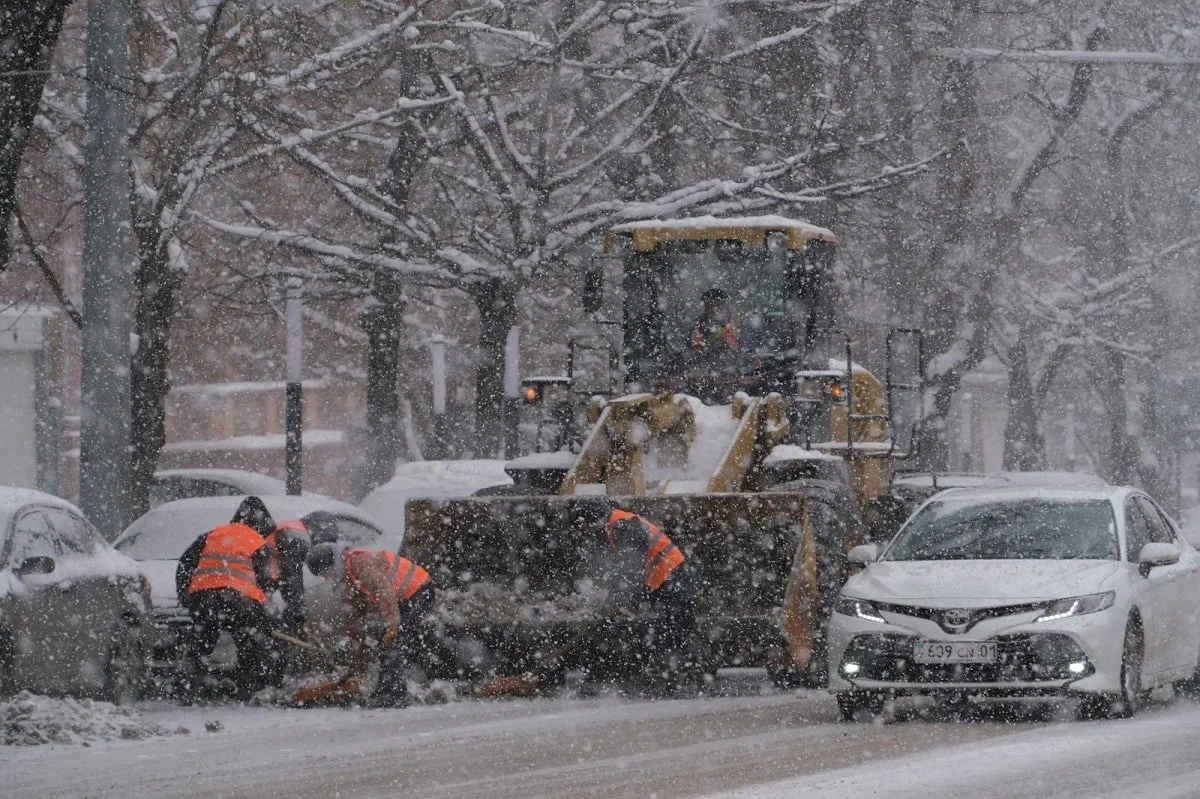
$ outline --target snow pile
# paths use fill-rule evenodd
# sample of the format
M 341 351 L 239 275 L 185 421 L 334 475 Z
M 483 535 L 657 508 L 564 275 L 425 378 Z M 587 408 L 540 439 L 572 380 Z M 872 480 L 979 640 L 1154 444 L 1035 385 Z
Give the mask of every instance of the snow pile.
M 454 626 L 489 624 L 501 625 L 522 622 L 528 623 L 542 621 L 577 622 L 592 618 L 602 605 L 605 593 L 582 584 L 578 593 L 561 595 L 521 592 L 497 583 L 480 582 L 463 589 L 439 590 L 437 603 L 431 615 L 435 621 Z
M 143 718 L 136 709 L 88 699 L 52 698 L 23 691 L 9 700 L 0 703 L 0 745 L 28 746 L 51 743 L 66 744 L 86 744 L 92 741 L 123 739 L 135 740 L 186 732 L 183 728 L 172 730 Z

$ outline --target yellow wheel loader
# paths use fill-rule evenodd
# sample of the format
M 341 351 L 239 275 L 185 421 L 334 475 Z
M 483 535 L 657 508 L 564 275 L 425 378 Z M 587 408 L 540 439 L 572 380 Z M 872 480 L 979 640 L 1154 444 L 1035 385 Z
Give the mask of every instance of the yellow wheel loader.
M 623 312 L 619 323 L 603 317 L 602 274 L 594 269 L 585 275 L 584 308 L 593 318 L 571 342 L 567 374 L 524 381 L 526 415 L 521 428 L 530 451 L 507 464 L 515 485 L 501 495 L 407 502 L 405 552 L 433 572 L 442 602 L 436 614 L 447 640 L 457 640 L 483 671 L 518 673 L 561 645 L 594 616 L 603 600 L 591 582 L 602 550 L 598 531 L 573 528 L 573 506 L 582 498 L 600 495 L 657 523 L 683 551 L 703 581 L 697 620 L 711 646 L 711 665 L 766 666 L 778 683 L 819 685 L 824 679 L 823 630 L 834 599 L 846 577 L 846 551 L 862 540 L 861 508 L 887 486 L 900 432 L 887 413 L 889 399 L 916 397 L 920 383 L 914 376 L 884 384 L 852 360 L 848 339 L 833 326 L 837 301 L 831 269 L 837 238 L 827 229 L 780 217 L 704 218 L 622 224 L 606 232 L 605 250 L 621 258 Z M 888 340 L 889 362 L 915 335 L 907 331 Z

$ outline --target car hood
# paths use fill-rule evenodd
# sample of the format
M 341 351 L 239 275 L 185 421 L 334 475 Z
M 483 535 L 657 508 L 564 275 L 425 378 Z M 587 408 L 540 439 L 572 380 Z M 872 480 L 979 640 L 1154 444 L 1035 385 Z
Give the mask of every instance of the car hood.
M 178 564 L 178 560 L 144 560 L 138 562 L 143 573 L 150 582 L 152 604 L 155 609 L 174 608 L 180 606 L 175 586 L 175 575 Z
M 969 561 L 883 561 L 870 564 L 847 582 L 844 591 L 849 596 L 885 602 L 918 603 L 940 606 L 978 607 L 1041 601 L 1093 593 L 1108 589 L 1106 583 L 1119 567 L 1117 561 L 1003 560 L 973 560 Z

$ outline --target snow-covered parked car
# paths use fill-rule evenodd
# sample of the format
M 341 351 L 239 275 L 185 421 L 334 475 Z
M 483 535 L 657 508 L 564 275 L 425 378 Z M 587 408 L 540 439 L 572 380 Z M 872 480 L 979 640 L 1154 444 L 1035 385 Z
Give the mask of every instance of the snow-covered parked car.
M 170 672 L 176 665 L 182 633 L 190 623 L 187 611 L 181 605 L 175 589 L 175 574 L 179 557 L 198 536 L 230 521 L 245 496 L 182 499 L 157 506 L 133 522 L 113 543 L 117 550 L 135 560 L 149 577 L 155 628 L 152 666 L 157 673 Z M 314 511 L 323 510 L 333 515 L 338 521 L 341 539 L 357 546 L 395 551 L 399 550 L 400 538 L 384 532 L 379 522 L 367 512 L 347 503 L 321 496 L 261 495 L 262 499 L 276 522 L 300 518 Z M 336 617 L 340 611 L 326 583 L 305 571 L 306 605 L 312 634 L 337 628 Z
M 1195 679 L 1200 655 L 1200 554 L 1181 535 L 1176 524 L 1145 494 L 1131 487 L 954 489 L 941 492 L 923 504 L 881 552 L 878 544 L 859 545 L 849 553 L 850 561 L 865 564 L 843 587 L 829 625 L 829 684 L 846 719 L 880 708 L 888 695 L 979 696 L 1078 696 L 1083 717 L 1133 714 L 1151 688 Z
M 136 562 L 114 550 L 73 504 L 52 495 L 22 488 L 0 487 L 0 694 L 23 689 L 44 693 L 90 695 L 123 702 L 136 698 L 145 671 L 150 603 L 149 584 Z
M 285 482 L 271 476 L 246 470 L 217 468 L 183 468 L 179 469 L 160 470 L 154 473 L 150 486 L 150 506 L 155 507 L 164 503 L 187 498 L 256 495 L 283 495 L 287 493 Z

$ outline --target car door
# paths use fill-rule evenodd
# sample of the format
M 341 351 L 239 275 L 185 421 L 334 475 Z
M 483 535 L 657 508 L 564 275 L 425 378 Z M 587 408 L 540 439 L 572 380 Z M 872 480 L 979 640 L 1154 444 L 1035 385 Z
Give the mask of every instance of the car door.
M 46 558 L 56 564 L 61 552 L 43 507 L 29 506 L 16 513 L 2 568 L 11 573 L 17 586 L 4 597 L 3 620 L 6 635 L 11 637 L 13 677 L 17 686 L 42 691 L 64 690 L 65 686 L 56 653 L 59 648 L 60 596 L 55 590 L 53 574 L 21 574 L 22 564 L 32 564 L 34 558 Z
M 1166 578 L 1161 595 L 1162 602 L 1158 610 L 1167 646 L 1164 651 L 1168 668 L 1179 669 L 1190 663 L 1200 650 L 1197 635 L 1197 615 L 1200 605 L 1196 600 L 1200 592 L 1200 566 L 1158 507 L 1147 496 L 1137 496 L 1134 500 L 1146 518 L 1150 542 L 1170 543 L 1179 548 L 1181 555 L 1177 563 L 1157 567 L 1153 570 Z M 1190 667 L 1185 676 L 1191 676 Z
M 1161 567 L 1153 570 L 1144 578 L 1138 572 L 1139 554 L 1143 546 L 1151 541 L 1151 532 L 1148 518 L 1133 496 L 1126 497 L 1124 516 L 1126 539 L 1126 559 L 1131 566 L 1131 581 L 1137 606 L 1140 612 L 1143 625 L 1143 641 L 1144 645 L 1143 674 L 1147 677 L 1152 677 L 1169 667 L 1170 657 L 1168 653 L 1171 646 L 1169 639 L 1169 607 L 1172 587 L 1169 576 Z
M 127 594 L 129 581 L 110 574 L 105 562 L 97 555 L 109 549 L 97 531 L 81 516 L 64 508 L 48 508 L 44 512 L 61 555 L 59 573 L 56 585 L 58 610 L 62 615 L 58 628 L 61 657 L 65 681 L 73 690 L 92 691 L 103 689 L 112 640 L 122 624 L 128 624 L 124 617 L 133 609 Z

